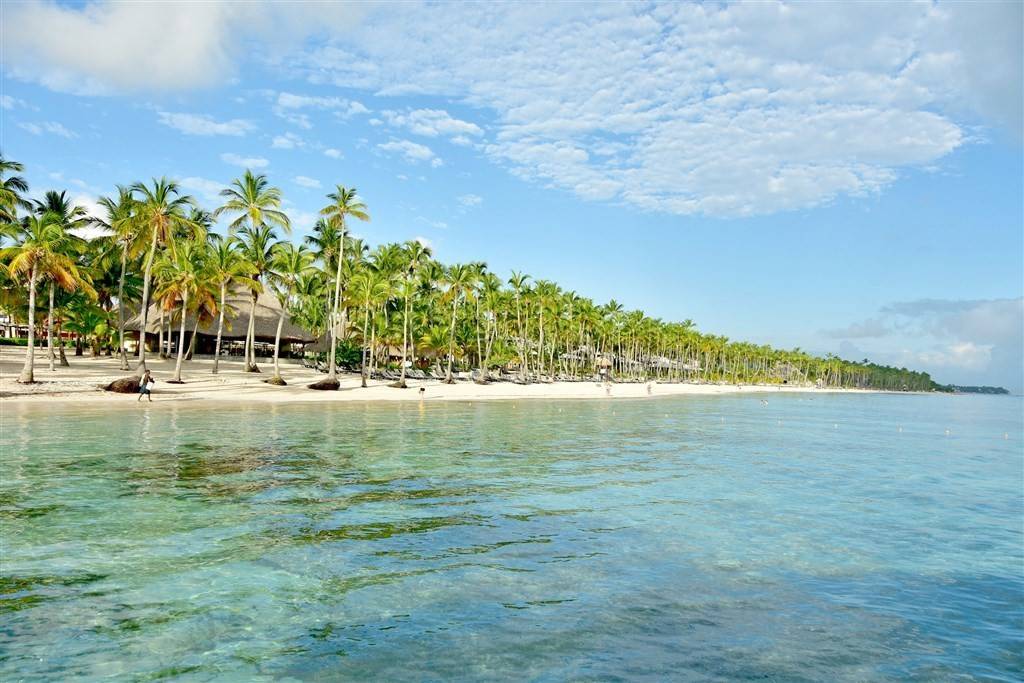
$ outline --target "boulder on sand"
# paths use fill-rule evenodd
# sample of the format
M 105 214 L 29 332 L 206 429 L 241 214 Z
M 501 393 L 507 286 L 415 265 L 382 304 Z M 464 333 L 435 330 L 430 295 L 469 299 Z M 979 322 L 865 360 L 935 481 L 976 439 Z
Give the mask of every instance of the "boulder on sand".
M 137 376 L 128 377 L 117 379 L 103 387 L 104 390 L 119 393 L 138 393 L 141 377 Z
M 316 390 L 338 390 L 340 386 L 340 382 L 335 379 L 326 378 L 308 385 L 308 388 Z

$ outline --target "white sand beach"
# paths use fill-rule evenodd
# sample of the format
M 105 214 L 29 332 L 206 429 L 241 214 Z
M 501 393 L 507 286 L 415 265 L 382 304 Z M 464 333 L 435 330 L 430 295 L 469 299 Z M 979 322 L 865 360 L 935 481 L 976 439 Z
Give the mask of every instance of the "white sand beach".
M 211 374 L 212 359 L 197 359 L 186 362 L 183 371 L 184 384 L 170 384 L 166 381 L 173 377 L 174 361 L 150 357 L 147 362 L 156 381 L 153 402 L 182 401 L 292 403 L 354 401 L 459 401 L 529 399 L 632 399 L 680 395 L 707 395 L 749 392 L 773 392 L 849 393 L 862 391 L 849 389 L 820 389 L 796 386 L 671 383 L 611 383 L 607 386 L 593 381 L 519 384 L 511 382 L 494 382 L 484 385 L 463 379 L 451 385 L 435 380 L 408 380 L 406 389 L 395 388 L 380 380 L 370 381 L 367 388 L 361 388 L 359 374 L 352 373 L 339 374 L 341 385 L 339 391 L 317 391 L 307 388 L 308 384 L 327 376 L 323 373 L 303 367 L 295 361 L 282 362 L 282 374 L 288 386 L 272 386 L 264 382 L 273 372 L 272 363 L 260 362 L 261 373 L 244 373 L 239 359 L 221 360 L 218 375 Z M 68 356 L 70 367 L 58 367 L 52 373 L 48 368 L 45 349 L 37 350 L 35 377 L 37 383 L 26 385 L 16 382 L 24 357 L 24 348 L 6 347 L 0 349 L 0 402 L 39 403 L 136 403 L 137 395 L 103 391 L 100 387 L 116 379 L 132 375 L 134 371 L 120 371 L 118 359 L 110 357 Z

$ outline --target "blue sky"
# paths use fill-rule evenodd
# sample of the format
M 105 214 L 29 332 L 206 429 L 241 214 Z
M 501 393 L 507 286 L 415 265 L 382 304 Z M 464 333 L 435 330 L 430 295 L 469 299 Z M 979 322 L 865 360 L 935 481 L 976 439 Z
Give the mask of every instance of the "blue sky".
M 1024 300 L 1024 202 L 1021 136 L 1021 7 L 1020 3 L 778 4 L 422 4 L 4 3 L 0 142 L 5 156 L 24 162 L 34 192 L 65 188 L 87 207 L 120 184 L 165 174 L 175 178 L 206 207 L 216 206 L 216 191 L 249 166 L 283 189 L 297 235 L 308 231 L 327 191 L 338 183 L 359 188 L 374 218 L 355 230 L 371 243 L 419 238 L 429 241 L 442 261 L 483 260 L 504 276 L 513 267 L 604 302 L 611 298 L 664 319 L 693 319 L 702 330 L 742 339 L 928 369 L 940 381 L 1002 384 L 1020 391 Z

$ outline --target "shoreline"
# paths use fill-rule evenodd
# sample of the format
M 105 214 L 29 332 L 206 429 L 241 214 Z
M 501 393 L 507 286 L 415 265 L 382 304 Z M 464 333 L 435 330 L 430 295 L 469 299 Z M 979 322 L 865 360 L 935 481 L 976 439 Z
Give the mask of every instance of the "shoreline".
M 438 380 L 407 380 L 408 389 L 395 389 L 382 380 L 370 380 L 368 388 L 361 388 L 359 373 L 339 373 L 341 388 L 336 391 L 314 391 L 305 386 L 326 375 L 291 362 L 282 364 L 281 372 L 288 386 L 270 386 L 263 381 L 272 375 L 272 364 L 262 363 L 262 373 L 244 373 L 238 360 L 221 361 L 219 374 L 211 374 L 212 359 L 189 360 L 182 373 L 184 384 L 169 384 L 174 368 L 174 360 L 146 359 L 157 383 L 153 393 L 153 403 L 198 404 L 322 404 L 348 402 L 370 403 L 560 399 L 583 400 L 638 399 L 690 395 L 700 396 L 781 393 L 837 394 L 904 393 L 875 390 L 782 385 L 757 385 L 670 383 L 613 382 L 608 387 L 595 381 L 519 384 L 500 380 L 483 385 L 465 379 L 448 385 Z M 69 357 L 70 367 L 49 371 L 44 348 L 39 354 L 35 371 L 36 383 L 27 386 L 16 382 L 22 360 L 4 349 L 0 356 L 0 403 L 7 405 L 67 405 L 100 404 L 105 406 L 137 404 L 137 394 L 121 394 L 102 390 L 98 387 L 115 379 L 131 375 L 135 371 L 120 371 L 117 358 Z M 420 387 L 426 389 L 421 399 Z

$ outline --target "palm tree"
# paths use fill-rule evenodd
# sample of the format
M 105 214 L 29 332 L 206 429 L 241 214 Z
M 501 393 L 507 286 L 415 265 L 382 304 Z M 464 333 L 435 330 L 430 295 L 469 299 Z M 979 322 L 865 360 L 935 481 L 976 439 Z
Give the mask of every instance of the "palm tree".
M 274 363 L 274 376 L 268 383 L 284 386 L 285 382 L 281 377 L 279 361 L 280 341 L 284 319 L 292 305 L 292 301 L 302 277 L 308 274 L 313 268 L 313 254 L 304 246 L 296 246 L 290 243 L 279 243 L 274 246 L 272 258 L 273 283 L 277 285 L 276 290 L 281 306 L 275 338 Z
M 245 365 L 245 372 L 260 372 L 255 360 L 255 330 L 256 304 L 259 294 L 263 289 L 262 282 L 271 271 L 273 264 L 273 251 L 277 241 L 275 231 L 264 223 L 255 227 L 245 226 L 238 231 L 236 239 L 243 256 L 252 266 L 252 274 L 248 282 L 250 293 L 250 316 L 248 326 L 245 352 L 246 356 Z
M 105 228 L 112 233 L 111 240 L 120 247 L 120 271 L 118 287 L 118 323 L 119 355 L 121 362 L 121 370 L 129 370 L 125 339 L 125 281 L 128 261 L 139 257 L 142 244 L 137 238 L 139 233 L 137 202 L 129 188 L 117 185 L 117 198 L 101 197 L 98 202 L 108 212 L 105 220 L 96 219 Z
M 443 298 L 451 300 L 452 305 L 446 376 L 444 382 L 450 384 L 455 382 L 452 373 L 454 356 L 455 334 L 459 307 L 463 299 L 467 297 L 472 293 L 476 278 L 474 270 L 469 266 L 458 264 L 450 267 L 445 274 L 444 281 L 448 288 Z
M 159 262 L 157 273 L 162 285 L 156 294 L 157 298 L 169 302 L 181 301 L 180 328 L 174 379 L 173 383 L 182 383 L 181 372 L 185 349 L 185 335 L 190 295 L 197 294 L 199 282 L 205 277 L 203 272 L 207 265 L 201 245 L 195 241 L 188 240 L 180 244 L 173 254 L 169 254 Z
M 321 210 L 321 215 L 325 217 L 329 225 L 338 233 L 338 251 L 332 312 L 330 320 L 331 342 L 329 365 L 329 379 L 333 381 L 337 380 L 336 365 L 336 355 L 338 327 L 343 322 L 338 319 L 342 293 L 342 265 L 344 261 L 344 243 L 347 231 L 346 221 L 350 217 L 364 221 L 370 221 L 366 206 L 358 196 L 355 188 L 350 189 L 338 184 L 335 191 L 326 196 L 332 202 Z
M 288 235 L 292 226 L 288 217 L 281 209 L 281 192 L 279 188 L 269 186 L 266 175 L 256 175 L 247 169 L 242 177 L 232 180 L 232 186 L 221 191 L 220 195 L 225 197 L 225 203 L 214 211 L 215 218 L 225 213 L 236 214 L 235 218 L 229 225 L 231 232 L 247 228 L 250 235 L 257 235 L 260 229 L 278 227 Z M 254 288 L 251 293 L 249 327 L 247 333 L 245 348 L 245 372 L 259 372 L 255 360 L 255 317 L 257 296 L 258 292 Z
M 513 291 L 516 307 L 517 333 L 517 346 L 520 356 L 520 374 L 521 380 L 525 382 L 528 367 L 525 332 L 523 327 L 522 304 L 521 304 L 524 294 L 527 290 L 527 281 L 531 276 L 514 271 L 508 282 Z
M 218 325 L 212 374 L 218 374 L 223 330 L 226 308 L 226 299 L 228 291 L 237 285 L 251 280 L 256 271 L 255 267 L 237 247 L 237 241 L 216 235 L 210 253 L 209 266 L 212 278 L 219 286 Z
M 0 224 L 11 224 L 17 222 L 17 209 L 31 209 L 31 203 L 23 197 L 28 191 L 28 183 L 20 176 L 7 174 L 23 172 L 24 168 L 21 163 L 7 159 L 0 155 Z
M 70 238 L 61 225 L 59 216 L 48 212 L 41 215 L 28 216 L 23 219 L 18 230 L 13 232 L 14 245 L 0 250 L 0 259 L 8 263 L 8 271 L 14 279 L 27 276 L 28 310 L 28 337 L 25 361 L 18 382 L 23 383 L 34 383 L 34 345 L 36 289 L 40 277 L 47 277 L 63 288 L 72 290 L 81 279 L 74 261 L 64 252 Z
M 404 301 L 403 330 L 403 354 L 399 380 L 393 385 L 399 388 L 407 388 L 405 380 L 409 355 L 411 336 L 409 327 L 411 303 L 417 289 L 416 278 L 419 271 L 429 260 L 432 254 L 430 248 L 417 241 L 408 241 L 404 246 L 404 256 L 407 263 L 405 270 L 406 274 L 400 293 Z
M 363 313 L 362 340 L 360 365 L 361 387 L 366 388 L 367 384 L 367 353 L 373 354 L 372 344 L 368 339 L 371 317 L 371 308 L 377 307 L 381 301 L 386 300 L 388 290 L 384 276 L 376 267 L 366 267 L 355 275 L 351 282 L 355 299 L 363 304 Z
M 83 227 L 89 220 L 84 209 L 79 206 L 73 206 L 65 191 L 58 192 L 50 190 L 46 192 L 43 200 L 37 200 L 33 202 L 35 212 L 38 216 L 50 212 L 67 235 L 64 245 L 65 253 L 70 256 L 76 249 L 80 250 L 84 242 L 79 238 L 71 233 L 72 229 Z M 55 281 L 51 278 L 49 284 L 49 303 L 47 319 L 47 353 L 50 372 L 54 372 L 56 356 L 53 343 L 55 288 Z
M 153 263 L 158 246 L 168 247 L 173 255 L 177 234 L 183 232 L 197 238 L 201 235 L 202 229 L 193 222 L 187 213 L 194 205 L 193 197 L 181 194 L 178 184 L 165 178 L 153 179 L 150 187 L 140 183 L 133 184 L 130 189 L 133 195 L 139 195 L 137 209 L 140 231 L 150 240 L 144 267 L 143 288 L 139 337 L 139 362 L 137 370 L 142 372 L 147 368 L 145 363 L 149 300 Z

